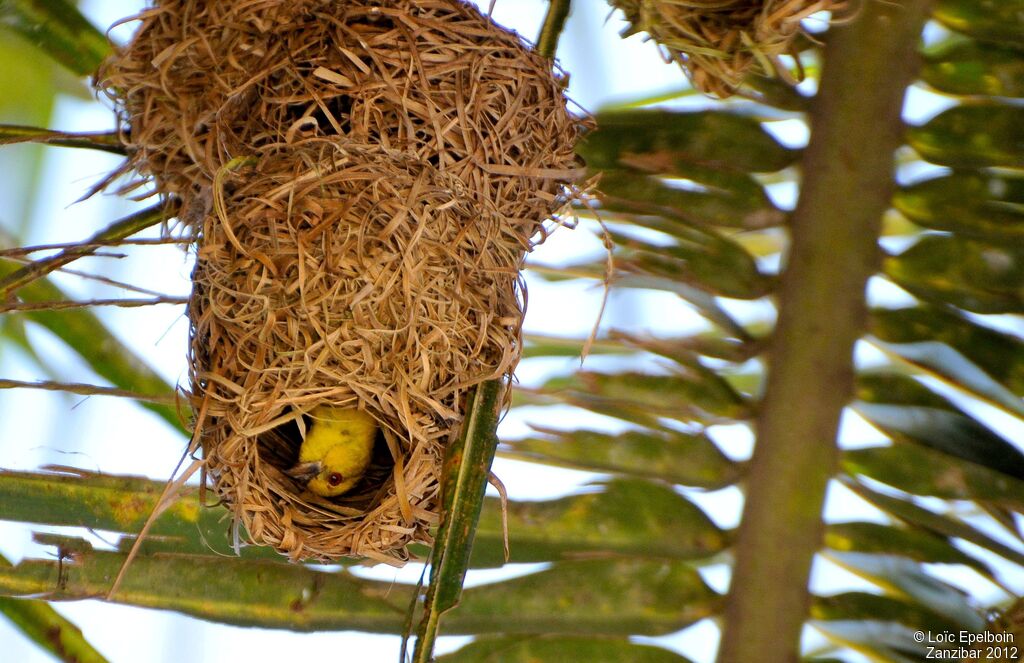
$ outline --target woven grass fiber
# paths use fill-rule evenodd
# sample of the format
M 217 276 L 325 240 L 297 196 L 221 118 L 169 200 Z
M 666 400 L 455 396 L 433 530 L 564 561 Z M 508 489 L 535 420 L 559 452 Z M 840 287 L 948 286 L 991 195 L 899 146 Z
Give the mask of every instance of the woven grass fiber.
M 272 546 L 293 559 L 331 560 L 349 554 L 397 564 L 408 558 L 407 544 L 427 541 L 438 516 L 440 466 L 445 445 L 458 431 L 468 389 L 488 379 L 509 380 L 520 355 L 525 292 L 520 274 L 526 252 L 561 218 L 581 172 L 572 148 L 585 123 L 567 111 L 563 78 L 521 40 L 460 0 L 250 0 L 246 1 L 161 0 L 141 14 L 134 39 L 103 66 L 97 80 L 120 109 L 135 183 L 183 200 L 182 224 L 198 236 L 190 305 L 192 402 L 207 475 L 250 541 Z M 333 502 L 312 495 L 281 471 L 295 461 L 305 415 L 319 404 L 359 407 L 374 416 L 384 433 L 375 455 L 374 477 Z
M 769 76 L 791 77 L 788 67 L 780 61 L 780 56 L 790 55 L 799 63 L 795 40 L 802 32 L 801 21 L 815 13 L 837 10 L 846 5 L 846 0 L 609 0 L 612 5 L 622 10 L 631 25 L 623 36 L 644 32 L 664 49 L 667 58 L 680 64 L 698 90 L 724 99 L 734 94 L 748 72 L 755 70 Z

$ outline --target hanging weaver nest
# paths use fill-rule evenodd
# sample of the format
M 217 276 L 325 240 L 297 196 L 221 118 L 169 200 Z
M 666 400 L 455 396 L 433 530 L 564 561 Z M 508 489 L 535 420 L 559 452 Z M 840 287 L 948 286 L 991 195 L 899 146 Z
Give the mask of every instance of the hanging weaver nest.
M 680 63 L 696 88 L 703 92 L 726 98 L 733 94 L 751 69 L 759 70 L 766 75 L 792 79 L 789 70 L 778 58 L 783 55 L 791 55 L 800 64 L 794 41 L 802 32 L 801 21 L 814 13 L 838 10 L 845 0 L 610 0 L 611 5 L 622 10 L 630 24 L 623 36 L 645 32 L 666 50 L 667 59 Z
M 487 379 L 509 380 L 520 355 L 524 294 L 519 270 L 527 252 L 578 193 L 573 183 L 580 171 L 572 147 L 585 124 L 567 112 L 563 80 L 517 37 L 460 0 L 271 0 L 243 3 L 160 0 L 139 16 L 140 26 L 132 42 L 104 65 L 97 80 L 122 111 L 131 167 L 160 194 L 182 198 L 181 222 L 198 237 L 190 306 L 192 399 L 208 477 L 253 542 L 271 545 L 292 558 L 330 560 L 346 554 L 399 563 L 411 541 L 429 541 L 428 528 L 437 522 L 440 465 L 445 445 L 458 433 L 467 390 Z M 314 496 L 283 471 L 295 463 L 308 413 L 322 404 L 358 408 L 373 416 L 381 430 L 371 471 L 353 491 L 333 501 Z

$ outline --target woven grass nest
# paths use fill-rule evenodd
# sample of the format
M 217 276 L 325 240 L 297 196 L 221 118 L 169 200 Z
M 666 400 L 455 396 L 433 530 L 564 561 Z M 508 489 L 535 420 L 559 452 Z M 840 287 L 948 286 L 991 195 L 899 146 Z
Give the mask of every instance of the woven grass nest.
M 696 88 L 703 92 L 725 98 L 732 95 L 752 68 L 770 76 L 778 75 L 787 79 L 791 78 L 788 69 L 778 58 L 783 55 L 798 56 L 794 41 L 802 33 L 801 20 L 819 12 L 837 10 L 846 4 L 845 0 L 611 0 L 612 5 L 622 10 L 631 25 L 624 36 L 644 32 L 665 49 L 667 57 L 681 65 Z
M 438 518 L 440 466 L 445 445 L 458 433 L 467 390 L 487 379 L 509 380 L 519 358 L 525 293 L 520 273 L 525 256 L 578 193 L 573 183 L 581 172 L 572 148 L 585 123 L 567 111 L 562 78 L 521 40 L 461 0 L 265 0 L 257 2 L 159 1 L 141 14 L 134 39 L 103 66 L 96 80 L 120 108 L 135 184 L 150 183 L 159 194 L 182 198 L 182 225 L 197 236 L 193 294 L 190 301 L 192 402 L 207 475 L 252 542 L 270 545 L 293 559 L 331 560 L 347 554 L 400 564 L 411 541 L 427 542 Z M 376 419 L 383 433 L 375 453 L 375 470 L 355 490 L 333 501 L 313 496 L 283 472 L 296 458 L 305 414 L 321 404 L 358 407 Z

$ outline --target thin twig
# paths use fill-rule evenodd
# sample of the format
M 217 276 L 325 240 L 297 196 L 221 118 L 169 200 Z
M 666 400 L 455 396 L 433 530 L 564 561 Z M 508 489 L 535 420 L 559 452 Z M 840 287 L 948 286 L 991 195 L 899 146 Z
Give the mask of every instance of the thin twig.
M 126 282 L 113 279 L 101 275 L 74 269 L 62 268 L 54 271 L 60 274 L 73 276 L 122 289 L 131 292 L 158 297 L 168 296 L 161 292 L 134 285 Z M 12 257 L 6 259 L 15 262 L 31 262 L 24 258 L 16 258 Z
M 0 378 L 0 389 L 32 389 L 50 391 L 59 391 L 86 396 L 94 395 L 120 397 L 146 402 L 173 405 L 178 401 L 174 395 L 163 396 L 142 394 L 122 389 L 79 383 L 63 383 L 51 381 L 37 381 L 33 382 L 7 379 Z
M 88 248 L 98 248 L 106 246 L 142 246 L 176 244 L 191 244 L 197 241 L 195 237 L 185 236 L 175 237 L 124 239 L 98 240 L 84 242 L 71 242 L 35 245 L 6 249 L 0 249 L 0 257 L 22 257 L 34 253 L 43 251 Z
M 95 251 L 91 246 L 98 242 L 126 238 L 140 231 L 163 221 L 175 214 L 179 205 L 175 199 L 166 203 L 162 202 L 117 221 L 84 242 L 81 246 L 67 249 L 56 255 L 32 263 L 9 274 L 0 281 L 0 300 L 6 300 L 20 288 L 49 273 Z
M 127 151 L 117 132 L 65 132 L 41 128 L 12 125 L 0 125 L 0 145 L 4 145 L 20 143 L 39 143 L 57 146 L 93 149 L 121 155 L 127 155 Z
M 188 297 L 163 296 L 143 299 L 129 299 L 125 298 L 85 300 L 81 301 L 54 301 L 26 303 L 22 302 L 12 302 L 0 303 L 0 313 L 38 311 L 42 310 L 49 311 L 109 306 L 131 308 L 162 304 L 185 305 L 190 301 Z

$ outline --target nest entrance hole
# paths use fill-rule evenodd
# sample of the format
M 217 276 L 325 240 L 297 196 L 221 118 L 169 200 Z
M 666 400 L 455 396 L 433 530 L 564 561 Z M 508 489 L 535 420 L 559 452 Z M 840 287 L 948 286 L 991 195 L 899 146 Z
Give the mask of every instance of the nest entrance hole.
M 313 421 L 309 414 L 303 414 L 259 435 L 256 440 L 259 459 L 275 468 L 282 475 L 282 481 L 291 488 L 296 496 L 311 497 L 301 482 L 288 476 L 286 472 L 298 463 L 300 449 L 303 439 L 303 429 L 308 433 Z M 358 484 L 345 494 L 329 499 L 328 502 L 349 509 L 367 510 L 379 505 L 387 493 L 387 489 L 392 482 L 395 463 L 382 427 L 378 425 L 370 466 Z M 314 498 L 319 501 L 325 498 Z

